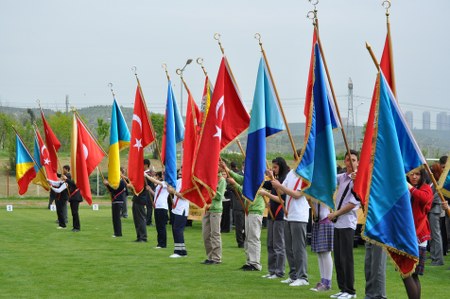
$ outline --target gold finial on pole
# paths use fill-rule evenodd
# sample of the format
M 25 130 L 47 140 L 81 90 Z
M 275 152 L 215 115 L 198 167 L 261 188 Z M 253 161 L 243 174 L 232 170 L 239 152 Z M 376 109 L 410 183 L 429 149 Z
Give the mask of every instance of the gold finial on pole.
M 108 87 L 109 87 L 112 94 L 113 98 L 115 98 L 115 94 L 113 88 L 113 83 L 109 82 L 111 83 L 108 83 Z
M 259 33 L 255 33 L 254 37 L 257 41 L 258 39 L 258 42 L 261 48 L 261 51 L 263 51 L 261 38 L 261 34 Z
M 221 34 L 219 33 L 215 33 L 214 35 L 214 39 L 217 40 L 221 51 L 223 55 L 225 55 L 223 45 L 222 47 L 221 38 Z
M 309 1 L 314 7 L 314 9 L 308 12 L 306 16 L 308 19 L 312 20 L 313 25 L 317 25 L 317 6 L 319 2 L 319 0 L 309 0 Z
M 386 11 L 386 15 L 388 18 L 390 14 L 389 10 L 391 6 L 391 1 L 389 0 L 384 0 L 382 3 L 383 9 L 384 7 Z
M 208 76 L 206 69 L 203 64 L 204 60 L 202 57 L 198 57 L 196 60 L 197 64 L 199 64 L 201 67 L 205 76 Z
M 167 64 L 166 63 L 162 63 L 162 67 L 164 70 L 166 74 L 166 76 L 168 80 L 169 81 L 170 81 L 170 77 L 168 73 L 167 66 Z

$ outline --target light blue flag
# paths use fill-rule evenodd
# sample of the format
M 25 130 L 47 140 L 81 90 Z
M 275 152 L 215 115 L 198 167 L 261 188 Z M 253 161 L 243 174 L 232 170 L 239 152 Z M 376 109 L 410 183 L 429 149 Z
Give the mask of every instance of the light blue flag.
M 311 64 L 314 75 L 310 78 L 312 86 L 312 97 L 306 100 L 305 106 L 310 104 L 309 115 L 306 115 L 307 121 L 306 127 L 305 144 L 301 154 L 300 161 L 296 169 L 296 173 L 303 179 L 304 188 L 303 192 L 309 198 L 322 202 L 332 209 L 335 208 L 333 197 L 337 184 L 335 147 L 334 146 L 333 131 L 338 125 L 336 118 L 334 105 L 330 100 L 321 53 L 317 41 L 314 45 L 314 63 Z
M 165 180 L 169 186 L 175 187 L 177 179 L 176 148 L 176 144 L 184 140 L 184 127 L 181 115 L 178 109 L 171 85 L 171 81 L 168 81 L 168 87 L 164 127 L 164 131 L 162 143 L 162 158 L 165 168 Z
M 410 197 L 405 175 L 409 168 L 415 168 L 421 165 L 422 155 L 419 151 L 410 148 L 410 152 L 405 152 L 406 148 L 415 144 L 414 138 L 410 135 L 406 122 L 402 121 L 402 115 L 385 79 L 380 71 L 378 81 L 378 96 L 374 97 L 369 119 L 373 119 L 373 123 L 368 123 L 360 164 L 355 182 L 355 190 L 366 203 L 367 207 L 363 236 L 380 244 L 387 249 L 396 266 L 400 271 L 402 275 L 408 275 L 413 271 L 418 259 L 418 248 Z M 370 182 L 363 182 L 362 178 L 369 178 Z M 368 198 L 364 198 L 367 193 Z
M 254 200 L 258 191 L 264 180 L 264 173 L 266 169 L 266 137 L 270 136 L 286 129 L 283 120 L 275 93 L 273 83 L 270 78 L 266 63 L 263 58 L 261 58 L 258 70 L 257 78 L 251 115 L 250 123 L 248 131 L 248 136 L 246 152 L 244 176 L 243 189 L 243 195 L 250 200 Z

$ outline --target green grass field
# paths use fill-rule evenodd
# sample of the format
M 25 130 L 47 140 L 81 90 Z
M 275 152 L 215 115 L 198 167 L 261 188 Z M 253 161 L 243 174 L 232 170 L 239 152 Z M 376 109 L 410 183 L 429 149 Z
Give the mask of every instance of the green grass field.
M 262 250 L 263 272 L 244 272 L 237 269 L 245 263 L 245 252 L 237 247 L 234 238 L 234 232 L 222 235 L 223 247 L 223 263 L 219 265 L 205 265 L 199 264 L 205 257 L 201 235 L 201 226 L 199 222 L 194 222 L 194 226 L 186 228 L 185 237 L 189 257 L 181 259 L 171 259 L 167 257 L 173 252 L 173 242 L 170 226 L 168 226 L 168 249 L 153 249 L 156 245 L 156 232 L 154 226 L 148 228 L 149 243 L 134 243 L 135 233 L 130 209 L 130 218 L 122 220 L 124 237 L 120 238 L 112 238 L 112 225 L 110 205 L 107 200 L 94 200 L 100 204 L 100 211 L 94 211 L 84 203 L 80 209 L 81 233 L 70 232 L 71 220 L 69 214 L 69 230 L 56 230 L 56 213 L 46 209 L 46 199 L 38 199 L 25 202 L 1 199 L 0 206 L 0 297 L 5 298 L 267 298 L 326 298 L 338 291 L 336 282 L 333 276 L 333 290 L 326 293 L 312 293 L 309 288 L 320 279 L 317 263 L 317 257 L 309 251 L 308 269 L 311 286 L 292 287 L 282 284 L 277 280 L 267 280 L 260 277 L 266 273 L 266 229 L 262 233 Z M 422 280 L 422 298 L 448 298 L 448 284 L 450 280 L 450 258 L 446 256 L 446 266 L 436 267 L 429 266 L 429 260 Z M 387 293 L 389 298 L 406 298 L 406 293 L 398 273 L 394 271 L 392 264 L 388 262 L 387 273 Z M 355 251 L 355 282 L 358 298 L 364 298 L 364 273 L 363 269 L 364 247 L 360 245 Z M 14 212 L 6 212 L 5 205 L 14 203 Z

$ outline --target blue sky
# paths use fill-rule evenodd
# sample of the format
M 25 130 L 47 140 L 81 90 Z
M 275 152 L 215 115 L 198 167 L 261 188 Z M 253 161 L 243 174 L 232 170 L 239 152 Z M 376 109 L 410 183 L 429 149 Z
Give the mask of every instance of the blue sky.
M 1 1 L 0 9 L 0 105 L 36 108 L 36 99 L 40 99 L 44 108 L 63 109 L 65 94 L 69 95 L 70 104 L 80 108 L 92 105 L 111 105 L 112 99 L 107 84 L 112 81 L 120 105 L 132 106 L 136 83 L 131 67 L 136 65 L 149 109 L 156 112 L 163 113 L 167 86 L 161 63 L 166 63 L 174 83 L 175 96 L 180 102 L 180 81 L 174 70 L 183 66 L 187 58 L 203 57 L 206 67 L 214 83 L 221 56 L 217 43 L 213 38 L 214 33 L 221 32 L 223 45 L 246 105 L 250 110 L 260 54 L 257 42 L 253 37 L 256 32 L 260 33 L 283 105 L 289 121 L 296 122 L 305 120 L 302 115 L 312 38 L 312 24 L 305 16 L 312 7 L 308 0 L 262 1 L 235 0 L 219 1 L 194 0 L 190 1 L 99 0 L 95 1 L 40 0 Z M 443 111 L 450 113 L 450 104 L 447 93 L 450 45 L 448 37 L 450 1 L 394 1 L 391 8 L 391 24 L 398 96 L 403 111 L 410 110 L 414 113 L 414 122 L 421 122 L 423 110 L 432 112 L 432 128 L 436 112 Z M 359 106 L 357 119 L 360 124 L 366 120 L 376 74 L 376 70 L 364 46 L 365 40 L 371 44 L 376 54 L 380 58 L 386 34 L 386 22 L 382 1 L 340 0 L 321 0 L 318 6 L 321 37 L 342 116 L 347 116 L 347 83 L 350 76 L 354 82 L 355 106 Z M 203 89 L 203 73 L 197 64 L 193 63 L 186 68 L 185 78 L 198 103 Z

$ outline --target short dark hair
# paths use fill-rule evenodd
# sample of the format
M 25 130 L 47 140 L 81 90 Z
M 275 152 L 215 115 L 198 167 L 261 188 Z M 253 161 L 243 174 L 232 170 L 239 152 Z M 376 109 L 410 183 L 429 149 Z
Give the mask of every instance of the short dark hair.
M 232 168 L 236 168 L 237 166 L 236 162 L 232 161 L 230 164 L 231 169 Z
M 350 150 L 350 155 L 355 155 L 359 161 L 360 155 L 360 153 L 358 151 L 351 149 Z M 345 156 L 347 156 L 348 152 L 347 152 Z
M 151 164 L 149 159 L 144 159 L 144 165 L 150 166 Z
M 439 162 L 441 165 L 445 165 L 447 163 L 448 157 L 449 156 L 445 155 L 441 157 L 440 156 Z
M 63 169 L 65 169 L 70 172 L 70 166 L 69 165 L 65 165 L 64 164 Z

